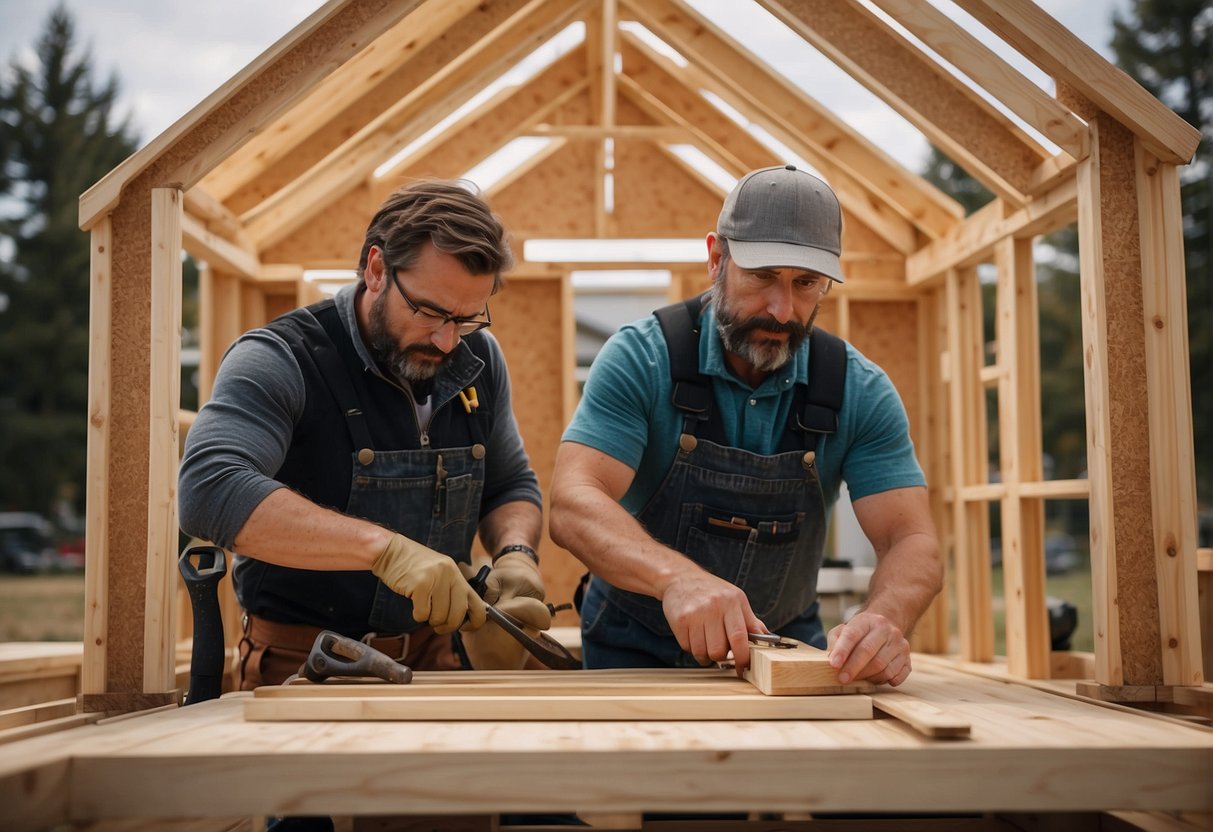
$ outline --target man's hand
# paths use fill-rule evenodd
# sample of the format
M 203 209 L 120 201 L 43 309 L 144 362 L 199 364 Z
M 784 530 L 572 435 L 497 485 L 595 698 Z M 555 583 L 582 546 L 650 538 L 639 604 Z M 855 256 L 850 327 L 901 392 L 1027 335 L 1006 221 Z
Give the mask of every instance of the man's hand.
M 523 552 L 510 552 L 500 557 L 494 562 L 486 583 L 484 598 L 485 602 L 497 606 L 502 602 L 517 597 L 527 597 L 542 601 L 545 597 L 545 589 L 538 565 Z
M 474 630 L 483 626 L 486 619 L 485 605 L 463 576 L 456 562 L 451 558 L 396 533 L 381 554 L 375 559 L 371 571 L 394 591 L 407 597 L 413 602 L 413 618 L 419 622 L 427 622 L 439 633 L 448 633 L 460 628 L 468 618 L 467 629 Z
M 490 620 L 479 631 L 462 633 L 463 644 L 473 670 L 521 670 L 528 655 L 522 645 L 507 633 L 495 622 Z M 493 604 L 498 610 L 517 619 L 529 634 L 533 635 L 550 627 L 552 618 L 549 608 L 540 600 L 526 596 L 515 596 Z
M 828 634 L 829 661 L 831 666 L 839 670 L 839 682 L 844 685 L 856 680 L 866 680 L 877 684 L 886 683 L 898 687 L 911 673 L 910 646 L 903 632 L 886 617 L 878 613 L 864 611 L 857 614 L 847 623 L 836 626 Z
M 661 595 L 664 613 L 681 648 L 692 655 L 702 665 L 724 660 L 731 648 L 739 676 L 749 665 L 750 656 L 748 632 L 767 633 L 766 627 L 754 614 L 743 590 L 696 566 L 683 572 L 667 585 Z

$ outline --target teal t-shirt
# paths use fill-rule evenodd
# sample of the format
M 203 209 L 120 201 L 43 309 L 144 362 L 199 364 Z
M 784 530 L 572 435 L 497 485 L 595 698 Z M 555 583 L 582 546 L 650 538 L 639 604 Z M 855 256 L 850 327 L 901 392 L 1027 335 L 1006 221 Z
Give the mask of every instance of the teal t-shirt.
M 626 464 L 637 472 L 621 503 L 632 515 L 638 515 L 665 477 L 676 453 L 683 419 L 671 403 L 672 388 L 668 352 L 657 318 L 651 316 L 623 327 L 609 339 L 593 363 L 580 402 L 562 440 L 590 446 Z M 925 485 L 925 478 L 915 457 L 904 406 L 886 373 L 847 343 L 846 387 L 837 433 L 821 437 L 817 451 L 817 467 L 828 509 L 837 499 L 840 482 L 846 481 L 852 500 L 896 488 Z M 711 379 L 716 404 L 715 417 L 721 419 L 730 445 L 763 455 L 774 454 L 787 423 L 795 384 L 807 381 L 809 346 L 807 338 L 790 363 L 752 389 L 733 375 L 725 364 L 723 347 L 715 324 L 714 309 L 710 305 L 704 310 L 699 343 L 699 369 Z

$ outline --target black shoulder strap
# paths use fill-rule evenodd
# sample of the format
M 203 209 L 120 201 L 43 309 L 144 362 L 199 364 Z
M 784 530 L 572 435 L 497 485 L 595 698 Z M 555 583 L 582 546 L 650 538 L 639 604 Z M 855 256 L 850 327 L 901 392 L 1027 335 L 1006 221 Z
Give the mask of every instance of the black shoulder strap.
M 789 441 L 781 443 L 781 450 L 790 450 L 797 446 L 814 451 L 820 436 L 836 432 L 845 389 L 847 359 L 845 342 L 840 338 L 819 328 L 811 331 L 808 383 L 796 385 L 789 423 Z M 713 408 L 712 382 L 698 370 L 699 318 L 707 295 L 699 295 L 654 311 L 666 341 L 674 387 L 672 399 L 675 407 L 683 413 L 688 431 L 695 421 L 710 422 Z
M 699 295 L 661 308 L 654 312 L 662 329 L 670 361 L 672 379 L 674 383 L 672 404 L 687 417 L 702 421 L 708 421 L 712 414 L 713 396 L 710 381 L 698 371 L 699 319 L 705 295 Z
M 306 351 L 312 358 L 326 382 L 345 419 L 354 448 L 374 448 L 359 400 L 349 377 L 349 371 L 327 331 L 317 316 L 327 310 L 334 303 L 330 298 L 278 318 L 274 323 L 282 326 L 282 330 L 288 330 L 294 341 L 293 349 Z
M 802 406 L 794 409 L 797 416 L 797 429 L 815 434 L 830 434 L 836 432 L 845 389 L 847 359 L 845 342 L 840 338 L 819 328 L 814 328 L 810 336 L 810 350 L 807 392 Z

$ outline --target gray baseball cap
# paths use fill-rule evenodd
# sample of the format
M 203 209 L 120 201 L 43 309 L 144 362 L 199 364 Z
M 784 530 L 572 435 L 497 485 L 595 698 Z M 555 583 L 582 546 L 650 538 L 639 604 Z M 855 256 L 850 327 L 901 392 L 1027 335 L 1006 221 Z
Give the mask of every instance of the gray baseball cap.
M 820 273 L 840 283 L 844 281 L 841 268 L 841 209 L 835 194 L 824 181 L 790 164 L 756 170 L 745 175 L 727 196 L 718 219 L 717 233 L 728 240 L 730 256 L 741 268 L 798 268 Z

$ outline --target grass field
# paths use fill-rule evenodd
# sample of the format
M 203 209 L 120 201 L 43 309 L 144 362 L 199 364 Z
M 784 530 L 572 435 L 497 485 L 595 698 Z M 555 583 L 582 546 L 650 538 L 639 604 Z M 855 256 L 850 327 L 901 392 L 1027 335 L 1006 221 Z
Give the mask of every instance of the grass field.
M 25 641 L 81 641 L 83 637 L 84 603 L 84 573 L 63 574 L 22 576 L 12 575 L 0 575 L 0 642 Z

